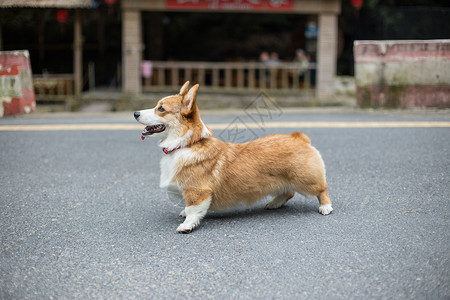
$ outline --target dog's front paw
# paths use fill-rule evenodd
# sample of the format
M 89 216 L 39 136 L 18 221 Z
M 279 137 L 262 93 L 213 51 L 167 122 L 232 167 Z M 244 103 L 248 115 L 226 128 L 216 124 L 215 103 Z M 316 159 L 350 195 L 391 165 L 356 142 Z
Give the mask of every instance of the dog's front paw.
M 186 214 L 184 209 L 180 212 L 179 216 L 185 218 L 186 218 Z
M 326 205 L 321 205 L 319 208 L 319 213 L 323 214 L 321 215 L 326 215 L 330 214 L 333 210 L 332 206 L 330 205 L 332 204 L 324 204 Z
M 183 223 L 178 226 L 177 231 L 179 233 L 191 233 L 195 227 L 193 224 L 187 224 Z

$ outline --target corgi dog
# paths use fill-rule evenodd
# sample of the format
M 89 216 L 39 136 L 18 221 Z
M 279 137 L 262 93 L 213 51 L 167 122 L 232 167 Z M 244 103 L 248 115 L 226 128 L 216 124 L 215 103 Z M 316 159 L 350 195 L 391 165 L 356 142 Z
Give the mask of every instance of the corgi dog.
M 188 90 L 189 81 L 181 87 L 179 94 L 165 97 L 159 100 L 155 108 L 135 112 L 134 117 L 140 123 L 146 126 L 141 135 L 143 140 L 147 137 L 158 137 L 160 146 L 164 153 L 160 163 L 161 170 L 160 187 L 165 188 L 172 192 L 178 192 L 183 198 L 186 205 L 179 215 L 186 219 L 177 228 L 178 233 L 189 233 L 197 227 L 208 210 L 220 210 L 229 208 L 239 203 L 252 204 L 270 195 L 274 198 L 265 205 L 265 209 L 276 209 L 284 205 L 297 192 L 306 196 L 317 196 L 319 203 L 319 212 L 324 215 L 330 214 L 333 210 L 327 188 L 324 163 L 320 154 L 311 144 L 308 136 L 300 132 L 288 134 L 273 134 L 242 144 L 226 143 L 214 137 L 212 132 L 202 120 L 196 102 L 196 97 L 199 84 L 195 85 Z

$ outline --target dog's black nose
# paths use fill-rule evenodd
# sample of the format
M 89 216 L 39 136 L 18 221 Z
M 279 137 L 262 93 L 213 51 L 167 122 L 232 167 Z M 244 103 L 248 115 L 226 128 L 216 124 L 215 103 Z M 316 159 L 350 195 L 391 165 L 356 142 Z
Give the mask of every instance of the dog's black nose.
M 134 116 L 136 120 L 139 118 L 140 114 L 140 112 L 136 111 L 135 113 L 134 111 Z

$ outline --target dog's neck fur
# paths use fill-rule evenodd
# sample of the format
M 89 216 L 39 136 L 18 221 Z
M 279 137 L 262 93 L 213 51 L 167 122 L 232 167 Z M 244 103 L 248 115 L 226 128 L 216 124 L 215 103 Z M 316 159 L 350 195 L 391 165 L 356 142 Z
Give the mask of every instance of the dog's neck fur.
M 183 135 L 182 132 L 176 131 L 179 127 L 175 128 L 170 128 L 167 135 L 160 139 L 159 146 L 168 151 L 166 152 L 171 152 L 175 149 L 183 148 L 205 138 L 212 137 L 213 133 L 204 123 L 201 119 L 199 111 L 196 104 L 191 113 L 187 116 L 182 116 L 182 120 L 179 121 L 180 124 L 184 124 L 185 132 Z

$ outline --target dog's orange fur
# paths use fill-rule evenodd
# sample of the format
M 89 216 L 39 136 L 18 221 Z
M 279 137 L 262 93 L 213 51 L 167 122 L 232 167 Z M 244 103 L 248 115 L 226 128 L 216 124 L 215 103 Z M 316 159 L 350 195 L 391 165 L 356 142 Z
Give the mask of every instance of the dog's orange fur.
M 210 209 L 217 210 L 229 208 L 241 202 L 252 204 L 268 195 L 274 195 L 275 199 L 265 207 L 269 209 L 278 208 L 294 196 L 295 192 L 310 196 L 317 196 L 321 206 L 329 204 L 331 209 L 331 202 L 327 190 L 324 163 L 318 151 L 311 145 L 308 136 L 300 132 L 296 132 L 289 134 L 274 134 L 243 144 L 226 143 L 212 137 L 212 132 L 206 127 L 211 136 L 200 140 L 205 131 L 196 102 L 197 85 L 191 88 L 189 98 L 187 94 L 187 83 L 180 89 L 180 94 L 161 99 L 155 108 L 155 113 L 167 124 L 172 124 L 178 135 L 183 136 L 190 131 L 191 135 L 185 147 L 189 148 L 192 155 L 181 156 L 176 163 L 175 174 L 172 180 L 177 183 L 181 190 L 186 204 L 186 208 L 200 205 L 207 199 L 211 200 Z M 165 109 L 162 113 L 156 109 L 161 106 Z
M 300 191 L 304 194 L 319 197 L 320 205 L 331 204 L 327 191 L 324 166 L 322 161 L 316 149 L 309 144 L 309 138 L 302 133 L 296 132 L 291 134 L 280 134 L 267 136 L 248 143 L 240 144 L 225 143 L 215 138 L 209 138 L 201 141 L 191 146 L 196 155 L 196 160 L 192 162 L 186 161 L 179 161 L 175 181 L 179 183 L 183 191 L 187 206 L 192 205 L 198 205 L 210 195 L 212 196 L 211 209 L 222 209 L 230 207 L 242 201 L 251 204 L 270 194 L 278 195 L 280 193 L 292 196 L 294 191 Z

